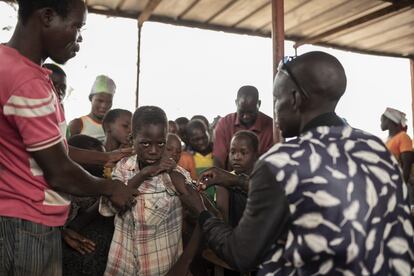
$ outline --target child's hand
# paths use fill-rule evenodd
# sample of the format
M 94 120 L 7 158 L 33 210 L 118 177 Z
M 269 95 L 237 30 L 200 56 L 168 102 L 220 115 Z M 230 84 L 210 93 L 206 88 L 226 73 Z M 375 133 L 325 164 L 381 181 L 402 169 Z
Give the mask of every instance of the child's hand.
M 166 172 L 168 173 L 172 171 L 177 165 L 175 161 L 171 158 L 167 157 L 163 157 L 160 161 L 159 164 L 151 166 L 148 166 L 142 169 L 142 172 L 148 177 L 152 177 L 161 173 Z
M 64 240 L 70 247 L 78 252 L 83 255 L 87 253 L 91 253 L 95 251 L 96 246 L 94 242 L 88 239 L 71 229 L 67 228 L 63 230 L 62 231 L 62 235 Z

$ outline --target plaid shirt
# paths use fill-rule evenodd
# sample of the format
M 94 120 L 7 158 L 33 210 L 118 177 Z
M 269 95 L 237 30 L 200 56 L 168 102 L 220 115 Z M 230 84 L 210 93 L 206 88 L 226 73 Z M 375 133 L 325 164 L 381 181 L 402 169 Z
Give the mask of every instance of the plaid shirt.
M 182 222 L 182 209 L 180 200 L 176 195 L 176 191 L 168 174 L 163 173 L 144 182 L 138 189 L 140 193 L 137 198 L 137 204 L 132 209 L 121 216 L 116 213 L 115 222 L 115 230 L 110 249 L 105 275 L 166 275 L 169 270 L 178 259 L 182 252 L 182 238 L 181 234 Z M 113 179 L 119 179 L 125 183 L 139 171 L 136 155 L 122 159 L 117 164 L 113 172 Z M 105 216 L 114 215 L 114 210 L 106 199 L 100 202 L 100 213 Z M 178 166 L 177 171 L 181 172 L 187 179 L 191 180 L 190 175 Z

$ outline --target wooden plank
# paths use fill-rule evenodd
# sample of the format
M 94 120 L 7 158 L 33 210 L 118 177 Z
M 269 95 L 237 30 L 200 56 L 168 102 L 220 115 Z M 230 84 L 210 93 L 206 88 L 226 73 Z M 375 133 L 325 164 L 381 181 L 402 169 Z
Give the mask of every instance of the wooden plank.
M 163 0 L 149 0 L 149 1 L 144 9 L 140 14 L 138 18 L 138 26 L 142 26 L 144 22 L 148 20 L 149 19 L 151 15 L 160 3 Z
M 237 3 L 237 0 L 233 0 L 229 2 L 223 7 L 209 18 L 206 21 L 206 23 L 210 23 L 224 12 L 228 10 L 231 7 Z
M 304 36 L 314 36 L 334 27 L 339 26 L 351 21 L 382 8 L 390 5 L 389 3 L 385 3 L 378 1 L 366 1 L 354 0 L 352 1 L 347 1 L 326 11 L 323 13 L 297 25 L 291 28 L 286 30 L 286 32 Z
M 269 3 L 269 0 L 238 0 L 225 10 L 223 11 L 214 18 L 209 20 L 210 23 L 219 25 L 228 26 L 232 26 L 238 22 L 241 19 L 247 16 L 256 10 L 264 4 Z
M 289 33 L 289 30 L 297 26 L 306 21 L 318 16 L 318 15 L 322 14 L 326 11 L 333 8 L 338 5 L 339 5 L 348 0 L 328 0 L 330 1 L 322 0 L 315 0 L 311 1 L 306 2 L 298 8 L 291 12 L 285 15 L 285 31 Z
M 271 5 L 268 4 L 263 8 L 254 14 L 250 17 L 246 19 L 242 22 L 237 25 L 237 27 L 253 29 L 254 30 L 260 29 L 265 25 L 271 24 L 272 14 Z
M 180 19 L 186 15 L 188 13 L 197 5 L 198 5 L 201 0 L 193 0 L 193 1 L 183 12 L 178 15 L 178 19 Z
M 409 34 L 401 37 L 388 42 L 374 48 L 371 49 L 373 49 L 386 52 L 390 52 L 390 51 L 399 49 L 407 46 L 414 45 L 414 36 L 413 34 Z
M 193 4 L 193 0 L 164 0 L 159 4 L 157 8 L 154 12 L 154 15 L 167 16 L 173 18 L 177 18 L 189 7 Z
M 349 44 L 353 45 L 361 42 L 364 40 L 368 40 L 382 35 L 382 33 L 397 28 L 401 25 L 405 25 L 407 22 L 411 22 L 414 17 L 414 11 L 408 7 L 397 12 L 390 14 L 384 16 L 363 24 L 348 29 L 346 32 L 338 33 L 336 35 L 325 38 L 324 41 L 329 42 L 333 42 L 341 44 Z
M 147 5 L 149 0 L 138 0 L 140 1 L 134 0 L 127 0 L 123 5 L 121 11 L 121 12 L 128 13 L 136 13 L 143 10 Z
M 186 14 L 182 17 L 183 20 L 196 21 L 205 22 L 210 18 L 221 10 L 228 4 L 233 1 L 231 0 L 202 0 Z
M 269 2 L 265 2 L 265 3 L 258 7 L 256 9 L 240 19 L 235 23 L 231 26 L 233 27 L 237 27 L 242 25 L 243 23 L 252 18 L 257 17 L 258 14 L 261 14 L 258 16 L 261 16 L 263 12 L 270 11 L 271 3 Z
M 403 34 L 410 34 L 414 35 L 414 21 L 407 23 L 402 23 L 404 24 L 392 28 L 392 26 L 388 27 L 391 29 L 386 29 L 378 33 L 374 35 L 376 36 L 370 36 L 367 40 L 367 38 L 362 39 L 355 44 L 357 46 L 367 48 L 375 48 L 387 42 L 398 38 Z
M 357 26 L 388 14 L 396 12 L 408 6 L 412 6 L 414 2 L 410 1 L 402 1 L 392 5 L 376 11 L 364 16 L 358 18 L 343 25 L 335 27 L 322 33 L 302 40 L 295 43 L 295 47 L 297 47 L 306 44 L 311 44 L 322 40 L 330 35 L 334 34 L 346 29 Z

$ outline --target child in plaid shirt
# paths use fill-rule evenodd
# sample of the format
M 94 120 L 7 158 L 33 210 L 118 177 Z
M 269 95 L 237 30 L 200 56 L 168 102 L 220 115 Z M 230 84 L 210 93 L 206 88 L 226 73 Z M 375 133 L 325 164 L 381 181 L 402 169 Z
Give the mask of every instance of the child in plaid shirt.
M 105 275 L 166 275 L 182 253 L 182 207 L 177 191 L 170 177 L 171 172 L 178 173 L 184 176 L 186 180 L 191 181 L 189 174 L 175 164 L 174 160 L 165 156 L 164 152 L 167 134 L 167 120 L 164 110 L 154 106 L 144 106 L 137 109 L 133 115 L 132 122 L 132 133 L 136 155 L 125 158 L 118 162 L 113 172 L 113 178 L 121 180 L 127 185 L 131 185 L 139 190 L 139 194 L 136 198 L 137 204 L 130 210 L 123 214 L 118 213 L 103 199 L 100 205 L 100 213 L 107 216 L 116 214 L 115 221 L 115 229 L 108 258 Z

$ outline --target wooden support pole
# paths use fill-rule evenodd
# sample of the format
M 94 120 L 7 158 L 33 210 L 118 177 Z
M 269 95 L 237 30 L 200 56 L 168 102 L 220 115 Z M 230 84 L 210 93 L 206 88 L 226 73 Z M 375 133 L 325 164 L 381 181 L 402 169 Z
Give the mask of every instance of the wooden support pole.
M 412 124 L 413 128 L 413 138 L 414 136 L 414 58 L 411 58 L 410 61 L 410 70 L 411 82 L 411 86 L 412 104 L 412 116 L 413 120 Z
M 284 29 L 284 0 L 272 0 L 272 34 L 273 56 L 273 79 L 276 75 L 277 71 L 277 67 L 280 61 L 284 56 L 284 34 L 285 36 Z M 273 134 L 274 142 L 277 143 L 282 141 L 282 139 L 279 128 L 275 122 L 274 124 Z M 274 111 L 274 105 L 275 101 L 273 101 L 273 114 L 274 122 L 276 118 Z
M 137 55 L 137 78 L 136 91 L 135 108 L 138 108 L 139 104 L 139 94 L 140 76 L 140 70 L 141 52 L 141 36 L 142 26 L 138 25 L 138 36 Z

